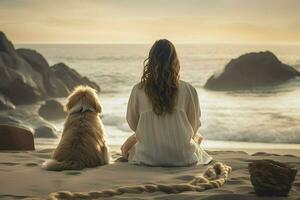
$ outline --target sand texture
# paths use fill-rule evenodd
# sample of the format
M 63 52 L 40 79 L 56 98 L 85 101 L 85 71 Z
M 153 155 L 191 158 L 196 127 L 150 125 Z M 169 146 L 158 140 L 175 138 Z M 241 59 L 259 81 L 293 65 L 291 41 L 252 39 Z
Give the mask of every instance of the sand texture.
M 48 149 L 45 150 L 21 152 L 15 151 L 4 151 L 0 152 L 0 199 L 11 199 L 34 198 L 48 199 L 50 193 L 61 191 L 81 192 L 98 191 L 110 189 L 114 189 L 119 187 L 152 183 L 165 184 L 179 184 L 188 182 L 192 180 L 194 176 L 203 173 L 208 167 L 203 165 L 181 168 L 172 168 L 150 167 L 135 166 L 119 162 L 110 164 L 105 166 L 77 171 L 70 171 L 56 172 L 46 171 L 41 168 L 41 164 L 47 159 L 49 159 L 53 150 Z M 108 199 L 207 199 L 216 199 L 231 200 L 236 199 L 240 200 L 247 199 L 274 199 L 270 197 L 259 198 L 255 196 L 249 177 L 247 166 L 250 161 L 262 159 L 271 159 L 286 163 L 300 170 L 300 158 L 295 156 L 288 155 L 284 156 L 274 155 L 266 153 L 259 153 L 254 156 L 241 151 L 211 151 L 210 153 L 216 160 L 224 163 L 232 167 L 232 171 L 227 182 L 220 188 L 212 189 L 201 192 L 185 192 L 177 194 L 168 194 L 161 192 L 134 194 L 125 194 L 113 197 Z M 288 197 L 281 197 L 276 199 L 300 199 L 300 173 L 298 173 L 296 179 Z M 120 156 L 116 149 L 112 153 L 114 160 Z

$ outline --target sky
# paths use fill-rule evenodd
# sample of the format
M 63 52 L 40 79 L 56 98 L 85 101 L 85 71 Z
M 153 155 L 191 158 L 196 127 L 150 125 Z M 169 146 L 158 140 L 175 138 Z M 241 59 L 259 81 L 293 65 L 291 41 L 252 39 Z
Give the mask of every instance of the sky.
M 15 43 L 128 43 L 151 43 L 158 38 L 166 38 L 178 43 L 284 43 L 295 44 L 300 44 L 300 0 L 146 0 L 26 0 L 0 0 L 0 29 Z

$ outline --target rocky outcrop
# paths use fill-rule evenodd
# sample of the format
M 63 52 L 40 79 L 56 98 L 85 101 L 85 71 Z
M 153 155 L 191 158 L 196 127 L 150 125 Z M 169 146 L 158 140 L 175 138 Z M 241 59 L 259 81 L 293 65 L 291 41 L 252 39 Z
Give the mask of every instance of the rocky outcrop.
M 20 121 L 10 117 L 1 117 L 0 115 L 0 150 L 35 150 L 34 145 L 33 130 L 28 127 L 23 125 Z
M 99 91 L 100 89 L 98 85 L 87 78 L 82 76 L 74 70 L 62 63 L 58 64 L 51 68 L 44 57 L 36 51 L 27 49 L 19 49 L 15 50 L 13 45 L 6 37 L 3 32 L 0 32 L 0 93 L 2 94 L 15 105 L 25 104 L 29 104 L 52 97 L 66 97 L 74 87 L 81 84 L 89 85 Z
M 265 52 L 251 53 L 245 54 L 241 56 L 236 59 L 233 59 L 227 64 L 222 72 L 217 74 L 212 75 L 207 81 L 204 87 L 207 89 L 220 91 L 235 90 L 246 90 L 253 89 L 257 87 L 274 86 L 285 82 L 293 78 L 300 76 L 300 73 L 292 67 L 282 63 L 272 52 L 267 51 Z
M 47 100 L 40 108 L 38 112 L 40 116 L 44 118 L 45 119 L 49 120 L 53 120 L 63 118 L 67 115 L 66 114 L 63 109 L 63 107 L 58 101 L 54 100 Z
M 12 43 L 8 40 L 7 40 L 5 35 L 4 33 L 0 31 L 0 51 L 8 53 L 8 54 L 14 52 L 14 48 Z
M 6 124 L 16 126 L 16 124 L 20 127 L 24 127 L 28 129 L 33 130 L 32 132 L 34 137 L 39 138 L 39 137 L 44 138 L 56 138 L 58 134 L 58 131 L 55 126 L 38 115 L 37 112 L 38 105 L 27 105 L 29 106 L 17 107 L 16 109 L 4 111 L 0 113 L 0 124 Z
M 5 51 L 0 51 L 0 92 L 8 98 L 12 102 L 15 104 L 27 104 L 35 102 L 46 97 L 45 89 L 44 91 L 43 87 L 42 78 L 40 74 L 32 69 L 32 67 L 20 56 L 15 52 L 17 51 L 12 51 L 10 47 L 6 47 L 10 50 L 9 52 Z M 4 41 L 8 39 L 5 38 L 1 38 L 0 41 Z M 2 44 L 3 45 L 11 42 L 7 41 Z M 3 36 L 1 33 L 0 37 Z
M 20 109 L 16 108 L 18 109 L 8 111 L 8 112 L 1 114 L 0 117 L 9 117 L 16 120 L 20 121 L 23 125 L 29 127 L 34 130 L 39 127 L 44 126 L 48 127 L 54 130 L 56 130 L 55 126 L 52 125 L 52 124 L 45 120 L 41 117 L 34 111 L 30 109 L 31 110 Z
M 13 103 L 6 97 L 0 93 L 0 111 L 3 110 L 15 109 L 15 107 Z
M 51 67 L 51 69 L 56 75 L 68 88 L 71 92 L 76 86 L 81 85 L 87 85 L 97 90 L 98 91 L 100 91 L 100 87 L 94 82 L 90 81 L 87 77 L 82 77 L 78 72 L 73 69 L 69 68 L 68 66 L 63 63 L 58 63 Z
M 70 91 L 62 81 L 57 77 L 56 76 L 52 70 L 51 70 L 49 65 L 45 58 L 40 54 L 37 51 L 28 49 L 17 49 L 16 52 L 20 55 L 31 65 L 34 70 L 38 72 L 42 76 L 43 82 L 47 96 L 56 97 L 64 97 L 68 95 Z
M 250 175 L 250 179 L 255 191 L 258 196 L 287 196 L 292 186 L 292 184 L 295 179 L 296 173 L 297 175 L 297 170 L 290 167 L 283 163 L 278 162 L 271 160 L 259 160 L 253 162 L 248 165 Z
M 37 127 L 39 128 L 35 129 L 34 133 L 34 137 L 39 138 L 57 138 L 57 135 L 56 130 L 55 130 L 52 128 L 45 126 L 40 126 L 42 127 Z

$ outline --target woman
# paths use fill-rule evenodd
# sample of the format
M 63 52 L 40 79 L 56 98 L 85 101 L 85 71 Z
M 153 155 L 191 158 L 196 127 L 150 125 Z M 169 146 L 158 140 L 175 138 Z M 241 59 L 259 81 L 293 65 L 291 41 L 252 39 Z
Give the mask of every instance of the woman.
M 179 79 L 179 75 L 180 65 L 175 48 L 171 42 L 165 39 L 155 41 L 149 53 L 149 57 L 145 60 L 143 74 L 140 82 L 133 87 L 128 104 L 127 115 L 127 121 L 130 127 L 135 133 L 127 139 L 121 148 L 123 157 L 128 158 L 129 163 L 150 165 L 151 166 L 186 166 L 196 164 L 207 164 L 213 159 L 200 147 L 201 137 L 197 133 L 200 126 L 200 111 L 197 93 L 195 88 L 189 84 Z

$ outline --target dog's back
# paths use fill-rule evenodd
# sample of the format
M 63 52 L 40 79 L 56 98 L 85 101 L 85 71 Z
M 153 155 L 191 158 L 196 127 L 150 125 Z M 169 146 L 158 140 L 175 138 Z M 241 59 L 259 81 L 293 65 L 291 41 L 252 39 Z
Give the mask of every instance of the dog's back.
M 94 91 L 90 88 L 84 87 L 75 90 L 68 99 L 68 102 L 65 108 L 69 113 L 69 114 L 65 122 L 64 129 L 60 142 L 53 155 L 53 160 L 44 163 L 43 165 L 45 169 L 58 171 L 65 170 L 77 170 L 89 167 L 96 167 L 96 166 L 108 164 L 110 159 L 109 151 L 104 139 L 103 125 L 98 114 L 101 112 L 101 106 Z

